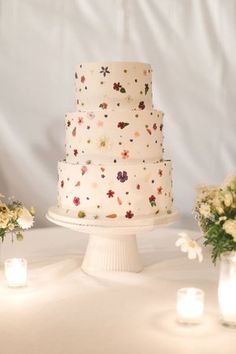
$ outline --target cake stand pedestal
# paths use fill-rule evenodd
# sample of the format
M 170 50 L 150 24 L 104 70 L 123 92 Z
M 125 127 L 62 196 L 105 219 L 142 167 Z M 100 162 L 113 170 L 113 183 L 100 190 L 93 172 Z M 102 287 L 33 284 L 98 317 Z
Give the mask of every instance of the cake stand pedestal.
M 129 224 L 124 225 L 120 224 L 113 225 L 92 220 L 79 219 L 68 215 L 60 209 L 56 207 L 50 207 L 46 216 L 48 220 L 60 226 L 65 227 L 80 232 L 88 233 L 90 235 L 88 244 L 81 268 L 87 273 L 93 275 L 105 272 L 141 272 L 143 269 L 142 261 L 138 251 L 136 236 L 138 232 L 150 231 L 156 228 L 173 223 L 179 218 L 179 212 L 176 210 L 170 214 L 137 220 L 130 220 Z

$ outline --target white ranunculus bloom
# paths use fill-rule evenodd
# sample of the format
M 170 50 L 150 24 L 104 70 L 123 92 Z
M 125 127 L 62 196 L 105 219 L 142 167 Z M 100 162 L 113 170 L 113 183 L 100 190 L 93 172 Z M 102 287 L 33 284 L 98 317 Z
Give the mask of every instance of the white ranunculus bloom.
M 227 233 L 233 237 L 234 241 L 236 241 L 236 219 L 229 219 L 223 224 L 223 228 L 225 231 Z
M 206 203 L 202 203 L 200 206 L 199 210 L 200 214 L 206 218 L 208 218 L 211 214 L 210 206 Z
M 176 242 L 175 246 L 180 247 L 181 251 L 187 253 L 189 259 L 194 259 L 198 258 L 199 262 L 202 262 L 203 258 L 202 251 L 202 249 L 195 240 L 190 239 L 186 232 L 182 232 L 178 234 L 180 236 Z
M 30 213 L 25 207 L 23 207 L 19 214 L 17 221 L 19 225 L 22 229 L 28 229 L 32 227 L 34 223 L 34 218 Z
M 229 191 L 228 191 L 224 193 L 224 203 L 226 207 L 230 207 L 233 202 L 233 196 L 231 192 Z

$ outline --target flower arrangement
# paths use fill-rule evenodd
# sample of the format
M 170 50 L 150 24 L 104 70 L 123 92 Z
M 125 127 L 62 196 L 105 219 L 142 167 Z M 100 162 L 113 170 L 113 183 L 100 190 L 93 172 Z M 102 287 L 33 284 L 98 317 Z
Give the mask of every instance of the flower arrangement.
M 179 238 L 176 243 L 176 246 L 179 246 L 183 252 L 187 252 L 190 259 L 198 258 L 200 262 L 202 259 L 202 251 L 197 241 L 201 238 L 204 238 L 203 245 L 212 247 L 211 257 L 214 264 L 219 260 L 223 252 L 236 251 L 236 173 L 226 179 L 222 186 L 217 187 L 209 186 L 198 186 L 198 194 L 195 206 L 193 210 L 194 215 L 202 232 L 203 235 L 194 240 L 190 239 L 186 233 L 181 233 Z
M 31 228 L 33 226 L 34 220 L 35 211 L 33 207 L 28 210 L 21 202 L 16 200 L 10 197 L 7 203 L 1 202 L 4 197 L 1 193 L 0 195 L 0 237 L 3 242 L 7 234 L 10 233 L 12 234 L 12 238 L 15 236 L 17 240 L 23 240 L 23 235 L 21 231 L 22 230 Z

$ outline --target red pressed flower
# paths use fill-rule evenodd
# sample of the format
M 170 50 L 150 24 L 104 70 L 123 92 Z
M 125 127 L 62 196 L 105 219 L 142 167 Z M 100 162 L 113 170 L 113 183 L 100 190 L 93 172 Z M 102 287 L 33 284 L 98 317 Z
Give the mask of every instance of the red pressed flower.
M 129 125 L 129 123 L 123 122 L 119 122 L 117 126 L 118 128 L 123 129 L 127 126 Z
M 127 150 L 123 150 L 123 152 L 121 152 L 122 159 L 128 159 L 129 157 L 129 151 Z
M 114 83 L 113 85 L 113 89 L 117 91 L 119 91 L 122 86 L 121 85 L 119 81 L 118 83 Z
M 84 120 L 84 118 L 82 117 L 78 117 L 78 123 L 79 125 L 83 124 Z
M 152 194 L 149 198 L 149 201 L 152 207 L 155 206 L 156 206 L 156 197 L 153 195 Z
M 108 104 L 104 102 L 100 104 L 99 107 L 103 109 L 107 109 L 108 105 Z
M 153 129 L 156 130 L 157 128 L 157 124 L 155 122 L 153 125 Z
M 88 169 L 86 166 L 82 166 L 81 171 L 83 176 L 87 171 Z
M 163 170 L 159 169 L 158 173 L 160 177 L 163 175 Z
M 144 101 L 142 101 L 140 102 L 138 107 L 142 110 L 146 108 L 145 107 Z
M 156 198 L 154 195 L 151 195 L 149 198 L 150 203 L 151 202 L 155 202 Z
M 140 184 L 137 184 L 136 188 L 138 189 L 136 190 L 140 190 Z
M 157 190 L 158 194 L 162 194 L 163 187 L 162 189 L 162 187 L 158 187 Z
M 85 81 L 85 76 L 83 74 L 80 79 L 81 83 L 84 83 Z
M 128 210 L 130 211 L 127 211 L 125 217 L 130 219 L 135 215 L 131 212 L 133 211 Z
M 115 192 L 111 190 L 110 189 L 107 193 L 108 197 L 111 198 L 114 196 Z
M 71 123 L 68 119 L 67 123 L 67 127 L 70 127 Z
M 75 206 L 78 206 L 80 203 L 80 198 L 78 197 L 74 197 L 73 202 Z
M 76 156 L 78 155 L 78 150 L 76 149 L 75 148 L 73 152 L 75 157 Z

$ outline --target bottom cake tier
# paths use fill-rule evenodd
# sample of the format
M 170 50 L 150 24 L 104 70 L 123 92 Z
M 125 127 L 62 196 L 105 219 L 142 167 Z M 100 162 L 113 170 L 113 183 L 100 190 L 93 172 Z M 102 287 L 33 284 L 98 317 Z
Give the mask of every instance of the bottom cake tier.
M 126 220 L 169 213 L 171 212 L 173 200 L 172 193 L 172 168 L 171 161 L 164 161 L 155 163 L 137 164 L 130 165 L 124 164 L 110 165 L 106 164 L 102 165 L 87 165 L 73 164 L 62 161 L 58 163 L 58 206 L 69 211 L 75 212 L 78 218 L 96 219 L 107 218 L 111 220 L 122 219 Z

